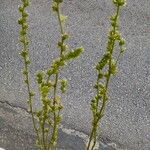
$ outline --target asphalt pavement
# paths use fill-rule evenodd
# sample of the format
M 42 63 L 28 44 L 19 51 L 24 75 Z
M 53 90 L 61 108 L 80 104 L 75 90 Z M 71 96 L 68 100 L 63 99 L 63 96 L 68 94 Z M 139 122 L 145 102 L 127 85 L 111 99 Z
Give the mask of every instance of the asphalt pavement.
M 99 133 L 99 139 L 107 150 L 119 149 L 128 150 L 150 150 L 150 0 L 127 0 L 127 4 L 122 10 L 120 20 L 122 36 L 126 39 L 126 51 L 119 64 L 119 73 L 111 80 L 109 98 L 105 115 L 102 121 L 101 127 Z M 90 105 L 90 101 L 94 95 L 93 86 L 96 80 L 94 65 L 99 59 L 105 51 L 108 30 L 110 26 L 109 21 L 109 16 L 114 12 L 114 8 L 112 4 L 112 0 L 69 0 L 64 2 L 62 9 L 63 13 L 68 16 L 68 20 L 65 29 L 69 32 L 71 37 L 68 43 L 73 47 L 83 46 L 85 50 L 81 57 L 69 63 L 62 71 L 61 76 L 67 78 L 69 83 L 66 95 L 63 96 L 63 103 L 65 107 L 63 111 L 63 120 L 62 124 L 63 128 L 79 132 L 87 136 L 89 134 L 91 118 Z M 23 147 L 27 150 L 33 148 L 33 139 L 28 132 L 31 130 L 31 125 L 27 126 L 28 121 L 24 119 L 22 126 L 19 124 L 19 115 L 16 120 L 12 120 L 13 124 L 8 122 L 14 112 L 9 112 L 10 109 L 4 109 L 5 105 L 21 110 L 18 114 L 25 117 L 22 111 L 26 111 L 27 107 L 26 100 L 26 89 L 22 83 L 22 76 L 21 71 L 23 64 L 19 55 L 20 49 L 20 44 L 18 41 L 18 36 L 19 27 L 16 20 L 19 18 L 18 8 L 19 0 L 0 0 L 0 105 L 1 103 L 0 115 L 0 145 L 9 150 L 18 148 L 21 143 L 23 144 L 19 150 Z M 56 46 L 59 36 L 59 30 L 57 20 L 54 13 L 51 10 L 51 0 L 32 0 L 31 6 L 27 9 L 30 15 L 29 22 L 30 53 L 32 62 L 31 67 L 31 71 L 32 87 L 37 91 L 34 75 L 37 70 L 46 69 L 54 58 L 56 58 L 59 52 Z M 78 139 L 82 148 L 68 148 L 71 150 L 78 150 L 83 149 L 85 143 L 85 139 L 75 137 L 77 136 L 67 135 L 63 131 L 60 137 L 66 137 L 68 141 L 71 139 L 72 143 Z M 16 145 L 8 141 L 15 141 L 16 135 L 20 135 L 19 143 L 16 139 Z M 35 105 L 37 108 L 40 104 L 37 95 L 35 101 Z M 59 146 L 63 149 L 64 144 L 66 149 L 69 147 L 68 142 Z M 5 118 L 4 111 L 10 115 Z M 6 135 L 6 141 L 5 139 L 2 135 Z M 23 146 L 25 142 L 27 147 Z M 9 133 L 13 133 L 9 137 Z

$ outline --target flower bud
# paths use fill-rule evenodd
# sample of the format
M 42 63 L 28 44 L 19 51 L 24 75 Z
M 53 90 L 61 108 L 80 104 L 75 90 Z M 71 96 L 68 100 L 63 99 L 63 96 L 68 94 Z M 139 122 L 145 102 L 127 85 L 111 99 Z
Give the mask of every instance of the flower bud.
M 66 33 L 65 32 L 62 36 L 62 39 L 63 41 L 69 38 L 69 35 Z
M 122 38 L 119 42 L 119 45 L 122 46 L 125 44 L 125 40 L 123 39 Z
M 21 14 L 24 10 L 24 9 L 21 5 L 18 9 L 20 13 L 21 11 Z
M 57 3 L 58 3 L 58 4 L 63 2 L 63 0 L 52 0 Z
M 23 57 L 26 57 L 28 55 L 28 51 L 24 50 L 19 54 Z
M 24 17 L 28 17 L 28 13 L 24 12 L 23 12 L 22 16 Z
M 58 6 L 56 2 L 53 2 L 52 6 L 52 10 L 55 12 L 58 12 Z
M 22 25 L 25 21 L 23 18 L 19 18 L 18 23 L 18 24 Z

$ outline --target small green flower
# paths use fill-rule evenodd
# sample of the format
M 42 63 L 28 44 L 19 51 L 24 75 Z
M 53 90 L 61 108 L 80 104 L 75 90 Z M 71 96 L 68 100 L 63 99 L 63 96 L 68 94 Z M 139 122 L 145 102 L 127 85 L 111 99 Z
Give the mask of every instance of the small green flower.
M 22 71 L 25 76 L 28 74 L 27 70 L 25 69 Z
M 64 80 L 61 80 L 61 89 L 62 93 L 65 93 L 67 84 L 67 80 L 66 79 L 62 79 Z
M 23 36 L 27 35 L 26 34 L 26 30 L 22 28 L 20 31 L 20 35 Z
M 43 96 L 43 97 L 47 96 L 47 95 L 49 91 L 49 87 L 48 86 L 45 86 L 41 87 L 41 93 Z
M 91 109 L 93 116 L 92 124 L 92 128 L 89 140 L 87 147 L 87 150 L 93 150 L 95 146 L 96 141 L 97 129 L 99 125 L 99 123 L 101 119 L 104 115 L 106 105 L 108 98 L 108 89 L 111 76 L 111 75 L 115 75 L 117 71 L 117 64 L 118 60 L 123 52 L 124 51 L 124 47 L 123 46 L 125 43 L 124 39 L 122 39 L 121 35 L 118 29 L 119 27 L 118 19 L 119 17 L 120 6 L 122 6 L 125 4 L 125 0 L 113 0 L 114 5 L 115 3 L 116 9 L 116 14 L 111 16 L 110 20 L 111 24 L 111 28 L 109 32 L 108 39 L 108 41 L 105 54 L 102 57 L 100 61 L 96 64 L 97 76 L 97 80 L 95 85 L 94 86 L 95 90 L 96 88 L 96 95 L 91 101 Z M 120 48 L 119 54 L 117 58 L 114 57 L 114 52 L 116 47 L 116 43 L 118 43 Z
M 123 39 L 122 38 L 119 42 L 120 47 L 121 46 L 125 45 L 125 40 Z
M 27 50 L 24 50 L 19 54 L 24 58 L 28 56 L 28 51 Z
M 69 34 L 68 33 L 64 33 L 62 36 L 62 39 L 63 41 L 69 38 Z
M 29 5 L 29 0 L 24 0 L 24 5 L 23 3 L 24 7 L 28 7 Z
M 28 65 L 31 63 L 31 62 L 28 57 L 27 57 L 25 61 L 25 64 Z
M 35 94 L 35 93 L 31 91 L 30 93 L 29 91 L 29 94 L 32 98 Z
M 28 13 L 24 12 L 22 14 L 23 19 L 24 18 L 28 17 Z
M 21 18 L 18 19 L 18 24 L 23 25 L 21 24 L 25 23 L 25 19 Z
M 126 1 L 124 0 L 113 0 L 113 3 L 116 5 L 121 6 L 125 5 Z
M 24 7 L 21 6 L 17 9 L 22 13 L 24 11 Z
M 66 54 L 65 59 L 68 60 L 73 59 L 77 57 L 84 51 L 83 47 L 79 47 L 81 48 L 77 48 L 72 51 L 68 52 L 68 54 Z
M 104 76 L 105 75 L 101 72 L 99 72 L 98 75 L 98 79 L 102 79 Z
M 102 60 L 101 58 L 100 63 L 99 61 L 97 65 L 96 66 L 97 71 L 98 70 L 102 70 L 105 65 L 107 64 L 110 57 L 110 53 L 108 51 L 107 53 L 103 55 Z
M 60 16 L 60 20 L 63 24 L 67 19 L 67 16 L 61 15 Z
M 44 81 L 43 80 L 45 73 L 43 71 L 39 71 L 36 75 L 38 84 L 40 84 Z
M 22 27 L 24 30 L 28 29 L 28 25 L 29 24 L 25 23 L 22 25 Z
M 58 12 L 58 4 L 55 2 L 53 2 L 52 5 L 52 9 L 54 12 Z
M 63 0 L 52 0 L 57 3 L 58 3 L 58 4 L 63 2 Z

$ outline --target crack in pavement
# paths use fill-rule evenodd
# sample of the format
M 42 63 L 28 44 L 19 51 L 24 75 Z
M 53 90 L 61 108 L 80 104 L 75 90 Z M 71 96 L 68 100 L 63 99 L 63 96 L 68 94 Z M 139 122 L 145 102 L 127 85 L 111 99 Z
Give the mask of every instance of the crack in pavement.
M 30 114 L 28 110 L 25 108 L 21 106 L 17 106 L 8 102 L 9 101 L 1 101 L 0 99 L 0 103 L 5 104 L 13 108 L 17 108 L 16 109 L 18 108 L 23 110 Z
M 20 132 L 25 132 L 22 134 L 26 134 L 26 132 L 27 130 L 31 130 L 32 127 L 32 123 L 30 119 L 30 114 L 27 109 L 26 109 L 22 107 L 11 104 L 7 101 L 0 101 L 0 102 L 2 105 L 3 106 L 4 104 L 7 106 L 2 107 L 2 112 L 3 112 L 1 116 L 5 121 L 6 119 L 6 124 L 5 128 L 7 128 L 7 125 L 9 130 L 10 130 L 10 127 L 8 126 L 12 126 L 14 131 L 10 131 L 15 133 L 11 138 L 15 138 L 15 134 L 17 135 L 19 131 Z M 67 150 L 76 150 L 77 147 L 77 145 L 79 150 L 81 149 L 85 149 L 83 148 L 86 147 L 88 140 L 88 135 L 82 132 L 75 129 L 70 128 L 66 128 L 65 125 L 60 124 L 58 142 L 59 146 L 58 150 L 64 149 Z M 108 143 L 103 143 L 102 141 L 98 140 L 96 144 L 96 146 L 95 150 L 98 150 L 102 148 L 104 150 L 112 149 L 115 150 L 122 150 L 124 149 L 119 149 L 118 145 L 115 143 L 110 142 Z M 18 114 L 12 115 L 12 112 L 8 112 L 7 108 L 11 110 L 11 109 L 20 114 Z M 7 136 L 9 139 L 10 135 L 10 133 L 8 136 L 6 131 L 3 131 L 3 134 Z M 26 138 L 24 139 L 23 137 L 24 144 L 27 143 L 27 139 Z M 25 126 L 26 122 L 29 125 Z M 6 145 L 8 141 L 6 139 Z M 7 115 L 4 113 L 7 112 Z M 3 128 L 0 129 L 3 130 Z M 29 132 L 28 132 L 27 134 L 29 134 Z M 2 138 L 1 135 L 0 138 Z M 27 113 L 26 115 L 24 114 Z M 18 139 L 13 139 L 16 140 Z M 25 137 L 27 136 L 23 136 Z M 18 146 L 20 146 L 19 144 Z M 32 146 L 31 144 L 30 146 Z M 31 133 L 31 131 L 30 132 Z

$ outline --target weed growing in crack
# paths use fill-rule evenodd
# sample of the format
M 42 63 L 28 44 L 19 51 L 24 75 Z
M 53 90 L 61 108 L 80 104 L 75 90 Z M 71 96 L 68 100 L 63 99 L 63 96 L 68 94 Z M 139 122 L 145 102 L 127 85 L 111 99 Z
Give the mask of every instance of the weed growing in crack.
M 118 20 L 119 18 L 120 8 L 125 5 L 125 0 L 113 0 L 113 3 L 116 7 L 116 12 L 115 14 L 111 16 L 110 20 L 111 24 L 111 28 L 109 32 L 108 39 L 108 41 L 105 54 L 103 55 L 101 59 L 96 65 L 97 76 L 97 80 L 95 85 L 94 87 L 96 90 L 96 95 L 91 101 L 91 109 L 93 117 L 92 123 L 92 127 L 88 143 L 87 148 L 87 150 L 93 150 L 96 144 L 97 132 L 98 127 L 101 120 L 104 115 L 105 110 L 108 98 L 108 88 L 111 77 L 112 76 L 114 76 L 117 72 L 117 65 L 120 57 L 123 53 L 125 49 L 124 47 L 125 41 L 121 36 L 120 32 L 119 31 L 119 25 Z M 120 45 L 119 46 L 118 57 L 114 57 L 114 52 L 116 44 Z
M 21 26 L 20 35 L 20 41 L 22 45 L 22 52 L 20 53 L 24 61 L 24 68 L 23 70 L 24 80 L 27 87 L 28 93 L 28 98 L 29 112 L 31 113 L 32 117 L 33 124 L 37 139 L 36 140 L 36 144 L 38 148 L 38 149 L 45 150 L 51 150 L 55 148 L 57 141 L 58 133 L 58 129 L 61 122 L 62 117 L 61 114 L 61 110 L 63 109 L 63 105 L 61 102 L 61 96 L 59 96 L 60 91 L 63 95 L 64 94 L 66 90 L 67 80 L 65 79 L 61 79 L 59 76 L 60 72 L 67 62 L 74 59 L 80 55 L 83 51 L 82 47 L 77 48 L 73 50 L 70 50 L 69 46 L 65 43 L 69 36 L 64 30 L 64 25 L 66 18 L 66 16 L 62 15 L 60 11 L 61 3 L 62 5 L 63 0 L 53 0 L 52 4 L 52 8 L 54 12 L 55 12 L 58 20 L 58 22 L 60 29 L 60 39 L 57 44 L 58 48 L 60 49 L 60 53 L 58 57 L 54 60 L 48 69 L 44 71 L 39 71 L 36 75 L 36 77 L 39 88 L 40 99 L 42 104 L 41 108 L 36 109 L 36 111 L 33 111 L 33 98 L 34 94 L 31 90 L 29 75 L 29 66 L 30 62 L 29 57 L 29 43 L 27 33 L 28 25 L 27 20 L 28 14 L 25 9 L 29 6 L 29 0 L 22 0 L 22 4 L 19 8 L 19 12 L 21 13 L 21 17 L 18 21 L 19 25 Z

